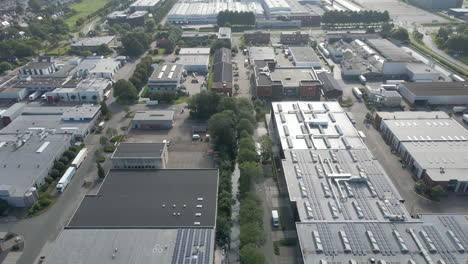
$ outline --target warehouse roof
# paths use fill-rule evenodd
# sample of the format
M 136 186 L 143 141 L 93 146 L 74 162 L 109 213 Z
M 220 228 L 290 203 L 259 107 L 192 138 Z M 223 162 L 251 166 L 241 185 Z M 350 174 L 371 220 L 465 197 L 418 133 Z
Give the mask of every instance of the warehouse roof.
M 465 263 L 468 259 L 467 254 L 463 254 L 464 250 L 468 245 L 466 240 L 468 223 L 464 215 L 437 215 L 427 217 L 423 215 L 422 220 L 430 220 L 424 222 L 420 221 L 404 222 L 377 222 L 373 221 L 367 222 L 329 222 L 297 223 L 296 225 L 305 264 L 320 263 L 368 263 L 372 257 L 376 263 L 399 263 L 403 264 L 420 263 Z M 458 244 L 454 242 L 454 237 L 458 240 Z M 461 245 L 463 251 L 459 251 Z
M 181 48 L 179 52 L 179 55 L 209 55 L 210 53 L 210 48 Z
M 183 69 L 183 65 L 181 64 L 164 63 L 159 65 L 158 66 L 153 72 L 148 81 L 149 82 L 173 81 L 177 81 L 180 77 L 180 75 Z
M 74 46 L 92 46 L 92 47 L 101 45 L 102 44 L 108 44 L 115 39 L 115 36 L 98 36 L 100 37 L 82 38 L 80 39 L 76 42 L 71 44 L 72 48 Z
M 416 96 L 468 96 L 468 82 L 406 82 L 399 85 L 403 86 Z
M 137 0 L 129 6 L 133 7 L 140 6 L 146 7 L 144 6 L 147 6 L 152 7 L 157 5 L 160 1 L 161 0 Z
M 175 263 L 187 261 L 192 264 L 200 264 L 213 263 L 214 239 L 214 230 L 210 229 L 201 229 L 197 228 L 191 229 L 186 228 L 182 229 L 101 229 L 97 230 L 81 229 L 66 229 L 61 232 L 45 260 L 44 264 L 85 263 L 116 264 L 139 263 L 147 263 L 160 264 Z
M 231 54 L 231 50 L 226 48 L 221 48 L 217 50 L 216 50 L 214 54 L 214 64 L 220 63 L 222 62 L 227 63 L 231 63 L 231 58 L 232 58 Z
M 118 145 L 117 149 L 113 152 L 112 158 L 160 158 L 165 147 L 166 143 L 127 143 L 123 142 Z
M 410 62 L 415 60 L 412 56 L 408 54 L 400 48 L 390 41 L 385 39 L 366 39 L 367 43 L 370 44 L 371 47 L 376 50 L 389 61 L 400 62 Z
M 279 81 L 283 86 L 298 86 L 302 82 L 314 81 L 320 84 L 320 83 L 316 74 L 312 68 L 303 67 L 279 67 L 281 68 L 276 68 L 270 72 L 270 76 L 271 82 Z
M 152 120 L 156 121 L 161 120 L 173 120 L 174 116 L 174 111 L 155 110 L 153 111 L 137 111 L 134 116 L 133 120 L 136 121 L 147 121 Z
M 321 62 L 314 50 L 310 47 L 289 47 L 289 49 L 296 63 L 302 63 Z
M 272 102 L 272 108 L 275 121 L 278 127 L 278 135 L 280 139 L 283 150 L 288 149 L 346 149 L 350 147 L 352 149 L 364 149 L 365 147 L 357 131 L 354 127 L 347 115 L 337 102 L 326 102 L 286 101 L 284 102 Z
M 218 39 L 231 39 L 231 28 L 229 27 L 220 27 L 218 33 Z
M 209 64 L 209 55 L 182 55 L 184 56 L 180 56 L 180 58 L 178 62 L 179 63 L 185 66 L 186 65 L 199 65 L 208 66 Z
M 110 170 L 97 194 L 85 196 L 80 206 L 69 223 L 68 228 L 164 228 L 191 227 L 214 227 L 216 216 L 218 169 L 165 169 L 163 170 Z
M 327 72 L 323 72 L 323 71 L 317 73 L 317 76 L 322 83 L 324 92 L 326 93 L 334 90 L 342 92 L 343 91 L 342 87 L 341 87 L 333 76 L 333 75 Z
M 24 69 L 42 69 L 52 67 L 54 66 L 54 63 L 52 62 L 30 62 L 21 68 Z
M 248 52 L 249 50 L 249 54 L 250 62 L 252 65 L 254 61 L 265 60 L 269 60 L 274 61 L 275 59 L 275 54 L 273 48 L 269 47 L 249 47 Z

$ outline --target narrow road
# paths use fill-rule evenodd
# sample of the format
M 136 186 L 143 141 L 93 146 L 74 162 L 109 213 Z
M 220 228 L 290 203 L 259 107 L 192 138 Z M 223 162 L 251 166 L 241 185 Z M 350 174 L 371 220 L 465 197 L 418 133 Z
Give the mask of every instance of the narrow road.
M 240 173 L 238 163 L 236 163 L 235 168 L 232 174 L 231 181 L 232 179 L 232 194 L 235 200 L 235 204 L 231 208 L 231 219 L 232 223 L 231 236 L 230 248 L 228 258 L 228 263 L 239 264 L 240 257 L 239 259 L 240 249 L 240 240 L 239 236 L 240 234 L 239 217 L 240 203 L 237 195 L 239 188 L 239 183 Z
M 465 64 L 455 59 L 449 55 L 444 51 L 439 49 L 434 42 L 433 42 L 431 37 L 427 35 L 424 35 L 423 39 L 423 43 L 433 52 L 444 59 L 448 61 L 456 66 L 461 68 L 466 71 L 468 71 L 468 66 Z

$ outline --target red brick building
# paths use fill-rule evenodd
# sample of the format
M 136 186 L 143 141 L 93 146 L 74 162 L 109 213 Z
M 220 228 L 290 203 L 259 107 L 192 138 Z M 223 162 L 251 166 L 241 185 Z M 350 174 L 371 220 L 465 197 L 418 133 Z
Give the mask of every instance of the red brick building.
M 265 31 L 258 31 L 254 32 L 244 33 L 244 39 L 246 43 L 251 43 L 268 44 L 270 41 L 270 33 Z
M 282 32 L 280 36 L 280 41 L 282 44 L 291 45 L 300 45 L 309 43 L 310 39 L 310 37 L 308 33 L 303 33 L 299 31 L 295 31 L 297 32 Z

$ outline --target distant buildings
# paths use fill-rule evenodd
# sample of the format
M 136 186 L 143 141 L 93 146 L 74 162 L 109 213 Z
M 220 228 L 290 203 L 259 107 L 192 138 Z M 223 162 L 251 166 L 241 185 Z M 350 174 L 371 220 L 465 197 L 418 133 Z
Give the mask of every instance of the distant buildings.
M 154 12 L 160 5 L 163 1 L 159 0 L 137 0 L 130 5 L 130 10 L 133 12 L 137 11 L 141 11 Z
M 131 123 L 131 127 L 137 129 L 155 130 L 158 129 L 169 129 L 173 127 L 174 111 L 152 110 L 154 111 L 137 111 L 134 116 Z
M 449 15 L 452 15 L 460 19 L 462 19 L 466 21 L 468 21 L 468 9 L 466 8 L 450 8 L 448 12 Z
M 59 159 L 64 151 L 74 142 L 83 140 L 90 134 L 93 125 L 100 112 L 100 106 L 86 105 L 71 107 L 28 107 L 22 103 L 17 103 L 2 114 L 3 122 L 8 125 L 0 131 L 0 161 L 2 168 L 0 172 L 1 183 L 0 188 L 1 198 L 7 201 L 13 207 L 29 207 L 37 201 L 37 190 L 44 182 L 54 164 L 54 161 Z
M 280 41 L 282 44 L 289 45 L 300 45 L 307 44 L 310 42 L 310 38 L 308 33 L 303 33 L 299 31 L 295 31 L 297 32 L 281 32 L 280 37 Z
M 128 23 L 131 25 L 138 26 L 142 26 L 145 24 L 145 20 L 149 13 L 148 11 L 136 11 L 132 13 L 128 14 L 127 12 L 121 11 L 114 11 L 107 16 L 107 19 L 110 25 L 124 23 Z
M 244 33 L 244 39 L 246 43 L 259 44 L 266 44 L 270 43 L 270 33 L 266 31 L 257 31 L 253 32 L 250 32 Z
M 217 24 L 217 16 L 219 12 L 227 10 L 235 12 L 253 12 L 257 20 L 264 19 L 264 10 L 261 4 L 257 2 L 236 2 L 231 0 L 225 1 L 216 0 L 213 2 L 184 2 L 176 3 L 169 13 L 167 17 L 168 22 L 176 24 Z
M 215 51 L 214 57 L 213 72 L 212 91 L 225 94 L 230 96 L 232 95 L 233 81 L 233 77 L 231 59 L 231 50 L 226 48 L 222 48 Z
M 181 64 L 162 63 L 154 70 L 152 74 L 148 80 L 148 91 L 151 93 L 157 91 L 176 91 L 179 87 L 182 76 L 183 69 L 183 65 Z
M 127 143 L 123 142 L 118 145 L 111 158 L 112 162 L 112 167 L 115 169 L 162 169 L 166 168 L 167 163 L 168 159 L 168 152 L 166 143 Z
M 462 7 L 464 1 L 460 0 L 410 0 L 409 2 L 413 4 L 421 7 L 425 9 L 438 10 L 442 10 L 452 8 L 458 8 Z
M 99 36 L 101 37 L 82 38 L 75 42 L 71 44 L 71 51 L 74 52 L 78 53 L 83 51 L 87 51 L 96 52 L 100 45 L 104 44 L 110 47 L 112 47 L 116 45 L 116 40 L 115 36 Z
M 58 101 L 69 102 L 77 102 L 84 103 L 99 102 L 104 100 L 104 94 L 112 88 L 112 83 L 109 79 L 97 78 L 82 79 L 75 87 L 61 87 L 45 93 L 47 101 L 52 102 Z

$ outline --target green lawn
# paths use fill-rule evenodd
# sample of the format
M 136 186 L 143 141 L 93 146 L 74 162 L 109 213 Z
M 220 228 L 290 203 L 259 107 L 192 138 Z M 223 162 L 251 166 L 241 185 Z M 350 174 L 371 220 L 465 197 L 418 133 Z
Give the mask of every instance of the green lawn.
M 84 0 L 81 2 L 70 6 L 70 8 L 78 12 L 74 15 L 70 17 L 65 20 L 68 25 L 71 26 L 75 26 L 76 21 L 81 18 L 85 18 L 89 15 L 98 10 L 104 7 L 111 0 Z

